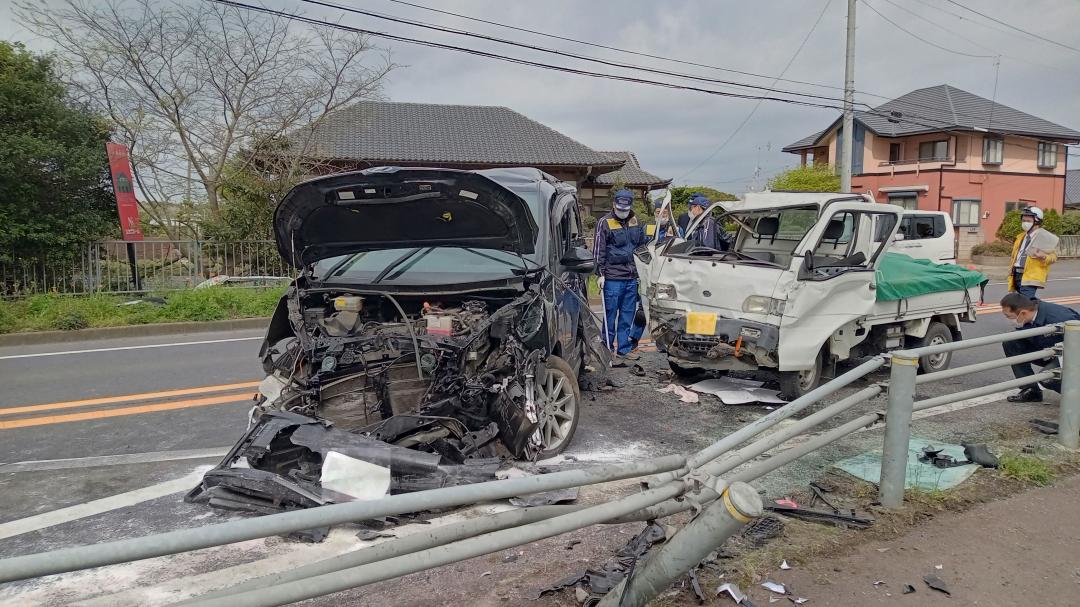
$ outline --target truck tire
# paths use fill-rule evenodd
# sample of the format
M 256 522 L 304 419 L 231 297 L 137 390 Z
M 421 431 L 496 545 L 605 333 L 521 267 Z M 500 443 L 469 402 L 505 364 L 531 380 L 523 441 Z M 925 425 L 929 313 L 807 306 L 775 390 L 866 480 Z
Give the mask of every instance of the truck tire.
M 915 347 L 946 344 L 954 341 L 951 329 L 942 322 L 932 322 L 929 326 L 925 336 L 917 341 Z M 951 363 L 952 352 L 947 352 L 940 354 L 924 356 L 919 358 L 919 373 L 933 373 L 947 369 Z
M 779 373 L 780 397 L 790 402 L 810 392 L 820 385 L 823 367 L 823 353 L 819 352 L 815 360 L 814 366 L 810 369 L 802 371 L 783 371 Z

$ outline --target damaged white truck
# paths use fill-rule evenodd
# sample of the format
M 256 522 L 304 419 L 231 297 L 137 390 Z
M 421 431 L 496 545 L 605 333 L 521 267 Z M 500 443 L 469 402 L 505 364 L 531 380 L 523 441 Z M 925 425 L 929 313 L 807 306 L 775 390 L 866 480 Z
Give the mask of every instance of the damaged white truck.
M 822 377 L 833 374 L 838 363 L 895 349 L 950 342 L 960 338 L 960 322 L 973 322 L 986 280 L 983 274 L 950 264 L 940 264 L 888 251 L 896 236 L 904 210 L 898 206 L 879 204 L 864 195 L 824 193 L 766 192 L 747 194 L 743 201 L 714 203 L 706 212 L 719 208 L 718 222 L 738 226 L 731 250 L 720 251 L 680 237 L 651 243 L 636 252 L 649 331 L 676 374 L 688 377 L 702 371 L 776 370 L 783 398 L 794 399 L 819 386 Z M 949 353 L 921 359 L 921 371 L 930 373 L 949 367 Z

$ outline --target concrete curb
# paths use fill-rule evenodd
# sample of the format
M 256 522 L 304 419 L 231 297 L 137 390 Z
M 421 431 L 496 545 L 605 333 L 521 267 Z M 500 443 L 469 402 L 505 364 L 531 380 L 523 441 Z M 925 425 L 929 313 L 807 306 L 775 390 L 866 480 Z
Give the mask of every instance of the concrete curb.
M 163 323 L 96 328 L 68 331 L 50 331 L 0 334 L 0 347 L 23 346 L 86 341 L 115 338 L 137 337 L 206 332 L 229 331 L 251 329 L 265 329 L 270 318 L 248 318 L 218 321 Z

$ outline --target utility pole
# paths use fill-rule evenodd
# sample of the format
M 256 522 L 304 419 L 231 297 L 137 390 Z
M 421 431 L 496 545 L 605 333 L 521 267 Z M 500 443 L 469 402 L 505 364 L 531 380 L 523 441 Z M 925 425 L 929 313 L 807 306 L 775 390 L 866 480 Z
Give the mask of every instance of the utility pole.
M 846 44 L 845 76 L 841 150 L 840 165 L 841 191 L 847 193 L 851 192 L 854 119 L 853 103 L 854 99 L 854 73 L 856 0 L 848 0 Z

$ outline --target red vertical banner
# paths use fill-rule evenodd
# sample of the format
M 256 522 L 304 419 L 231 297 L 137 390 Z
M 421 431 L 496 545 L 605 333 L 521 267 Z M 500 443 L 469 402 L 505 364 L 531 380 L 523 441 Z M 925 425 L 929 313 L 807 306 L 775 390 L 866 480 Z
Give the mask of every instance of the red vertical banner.
M 125 145 L 108 142 L 106 145 L 122 233 L 124 241 L 142 241 L 143 237 L 140 224 L 138 204 L 134 191 L 134 187 L 128 149 Z

